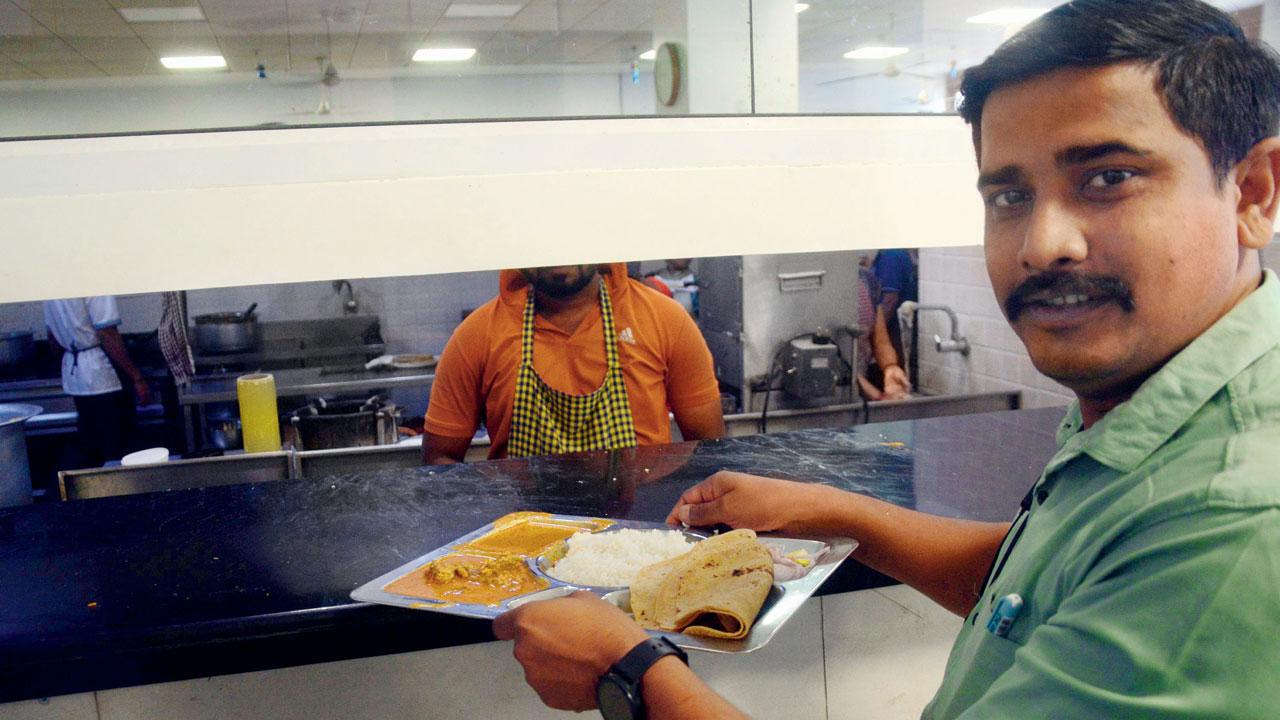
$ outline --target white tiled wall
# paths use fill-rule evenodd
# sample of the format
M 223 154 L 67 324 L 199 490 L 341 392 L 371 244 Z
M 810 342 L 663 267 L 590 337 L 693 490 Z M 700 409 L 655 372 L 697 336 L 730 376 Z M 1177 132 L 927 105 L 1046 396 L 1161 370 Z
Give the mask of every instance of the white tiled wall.
M 545 708 L 526 684 L 506 642 L 474 645 L 120 689 L 0 706 L 0 720 L 146 720 L 171 717 L 187 720 L 324 720 L 376 718 L 380 720 L 477 720 L 493 718 L 557 718 L 574 716 Z M 691 666 L 715 689 L 752 717 L 797 720 L 906 720 L 917 717 L 934 693 L 961 621 L 908 587 L 895 586 L 809 600 L 763 650 L 746 655 L 690 654 Z
M 1031 408 L 1065 405 L 1075 397 L 1069 390 L 1039 373 L 1032 365 L 1023 345 L 1006 322 L 994 296 L 986 272 L 982 248 L 975 246 L 962 248 L 924 249 L 920 251 L 919 286 L 921 304 L 939 304 L 949 306 L 959 315 L 961 333 L 970 340 L 972 349 L 969 357 L 937 353 L 930 338 L 937 334 L 947 336 L 949 331 L 947 317 L 940 313 L 926 313 L 921 319 L 919 376 L 915 382 L 924 392 L 946 394 L 1013 389 L 1023 392 L 1023 406 Z M 1264 264 L 1280 274 L 1280 241 L 1275 241 L 1264 255 Z
M 390 353 L 416 352 L 438 354 L 460 320 L 462 310 L 474 308 L 497 295 L 497 271 L 354 280 L 352 284 L 360 313 L 381 317 L 383 335 Z M 188 292 L 189 311 L 193 316 L 203 313 L 247 309 L 251 303 L 258 302 L 257 315 L 263 321 L 314 319 L 341 316 L 346 295 L 337 293 L 329 281 L 197 290 Z M 157 293 L 119 297 L 124 332 L 143 332 L 155 329 L 160 317 L 160 301 Z M 31 330 L 43 336 L 43 317 L 40 303 L 0 304 L 0 330 Z
M 1023 407 L 1047 407 L 1064 405 L 1074 398 L 1070 391 L 1036 371 L 1020 341 L 1006 322 L 995 298 L 987 275 L 981 247 L 920 250 L 919 289 L 921 305 L 946 305 L 958 314 L 961 334 L 970 341 L 971 351 L 967 358 L 955 353 L 938 353 L 931 340 L 934 335 L 949 336 L 949 321 L 943 313 L 927 312 L 921 315 L 919 376 L 916 384 L 925 392 L 943 394 L 982 392 L 1013 389 L 1022 391 Z

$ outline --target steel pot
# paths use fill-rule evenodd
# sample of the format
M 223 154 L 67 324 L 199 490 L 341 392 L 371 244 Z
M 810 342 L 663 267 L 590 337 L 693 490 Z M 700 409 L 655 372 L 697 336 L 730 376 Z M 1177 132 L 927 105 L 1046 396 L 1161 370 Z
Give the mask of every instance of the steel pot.
M 0 333 L 0 369 L 11 369 L 27 365 L 33 361 L 35 351 L 33 333 L 26 331 Z
M 197 348 L 203 352 L 213 354 L 239 352 L 254 349 L 256 342 L 256 317 L 253 311 L 256 307 L 256 303 L 245 312 L 225 312 L 200 315 L 194 318 L 195 326 L 194 336 Z
M 291 414 L 290 422 L 297 432 L 301 450 L 311 450 L 393 444 L 398 440 L 397 426 L 399 409 L 380 395 L 366 400 L 357 400 L 329 402 L 319 400 L 300 409 Z
M 26 446 L 25 427 L 26 420 L 42 412 L 42 408 L 33 405 L 21 404 L 0 404 L 0 508 L 18 505 L 24 505 L 32 503 L 32 490 Z

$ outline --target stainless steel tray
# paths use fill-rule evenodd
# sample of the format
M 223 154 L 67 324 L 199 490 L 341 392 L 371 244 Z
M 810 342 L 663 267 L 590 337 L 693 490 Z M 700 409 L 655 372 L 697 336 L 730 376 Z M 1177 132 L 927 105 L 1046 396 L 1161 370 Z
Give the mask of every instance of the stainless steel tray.
M 849 538 L 831 537 L 798 538 L 760 532 L 759 537 L 764 543 L 780 546 L 784 554 L 799 549 L 815 551 L 825 544 L 829 549 L 802 578 L 775 583 L 747 637 L 741 640 L 725 640 L 650 630 L 651 635 L 668 637 L 682 648 L 721 653 L 748 653 L 764 647 L 784 624 L 859 544 Z M 595 592 L 630 613 L 629 590 L 575 585 L 561 581 L 542 572 L 534 556 L 526 560 L 533 574 L 550 582 L 549 588 L 510 598 L 496 605 L 451 604 L 386 592 L 385 587 L 436 559 L 450 554 L 495 529 L 494 522 L 482 527 L 378 577 L 353 591 L 350 596 L 357 601 L 430 611 L 472 618 L 492 619 L 525 603 L 564 596 L 579 590 Z M 626 529 L 672 529 L 663 523 L 621 520 L 612 520 L 605 530 Z M 552 515 L 545 519 L 578 522 L 600 521 L 605 519 L 566 515 Z

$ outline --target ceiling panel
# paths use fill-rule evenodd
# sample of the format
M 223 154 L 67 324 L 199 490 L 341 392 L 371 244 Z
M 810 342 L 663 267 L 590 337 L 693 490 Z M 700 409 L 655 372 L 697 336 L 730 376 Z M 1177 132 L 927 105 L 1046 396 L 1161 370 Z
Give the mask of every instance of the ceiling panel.
M 490 35 L 503 30 L 509 21 L 509 18 L 452 18 L 442 17 L 433 25 L 432 32 L 447 34 L 479 34 Z
M 629 63 L 636 58 L 642 52 L 652 47 L 652 32 L 645 31 L 628 33 L 615 36 L 607 40 L 588 52 L 579 56 L 578 62 L 593 64 L 606 64 Z
M 395 31 L 400 32 L 410 31 L 416 28 L 423 32 L 430 28 L 425 18 L 417 18 L 413 12 L 411 6 L 403 0 L 371 0 L 368 5 L 361 30 L 362 34 L 372 32 L 383 33 Z
M 532 53 L 555 37 L 554 33 L 534 33 L 530 32 L 520 33 L 505 32 L 494 35 L 479 50 L 480 59 L 484 64 L 495 65 L 513 65 L 524 64 Z
M 609 32 L 628 32 L 643 24 L 651 27 L 655 12 L 655 3 L 651 0 L 611 0 L 573 26 L 574 30 Z
M 94 65 L 104 73 L 112 77 L 128 77 L 167 74 L 171 74 L 171 71 L 163 67 L 155 56 L 133 60 L 121 59 L 114 59 L 107 61 L 95 61 Z
M 46 35 L 50 32 L 23 10 L 7 2 L 0 0 L 0 40 L 7 37 L 20 37 L 36 35 Z
M 350 64 L 351 69 L 369 70 L 404 67 L 410 63 L 412 54 L 417 48 L 418 33 L 408 32 L 366 32 L 361 34 Z
M 66 79 L 104 76 L 104 73 L 95 66 L 77 55 L 77 56 L 61 59 L 55 62 L 38 62 L 24 63 L 28 68 L 47 79 Z
M 60 9 L 52 10 L 32 9 L 28 11 L 29 15 L 53 33 L 65 37 L 71 36 L 88 37 L 133 37 L 133 32 L 131 28 L 114 9 L 105 6 L 97 9 Z
M 203 5 L 204 3 L 197 0 L 191 0 L 187 1 L 181 0 L 107 0 L 108 4 L 117 8 L 151 8 L 180 6 Z
M 83 57 L 93 62 L 110 62 L 114 61 L 135 62 L 141 59 L 153 59 L 154 55 L 144 42 L 134 36 L 126 38 L 74 37 L 66 38 L 67 44 Z
M 9 0 L 16 6 L 23 9 L 36 9 L 49 10 L 64 9 L 74 10 L 112 8 L 111 3 L 106 0 Z
M 78 54 L 62 39 L 51 35 L 40 37 L 0 38 L 0 53 L 23 64 L 57 62 L 64 59 L 77 58 Z
M 604 40 L 599 33 L 591 32 L 568 31 L 552 37 L 529 55 L 528 62 L 532 64 L 548 64 L 573 62 L 572 58 L 588 53 L 601 45 Z
M 137 23 L 131 25 L 136 35 L 142 38 L 150 44 L 154 41 L 175 41 L 182 42 L 194 40 L 199 41 L 206 41 L 216 47 L 216 39 L 211 26 L 206 22 L 163 22 L 159 23 Z
M 559 15 L 559 29 L 563 31 L 573 28 L 595 12 L 605 4 L 606 0 L 553 0 Z M 643 1 L 649 5 L 651 0 L 637 0 L 638 2 Z
M 0 54 L 0 81 L 10 81 L 33 80 L 40 79 L 39 75 L 24 66 L 5 57 Z
M 204 2 L 206 19 L 219 37 L 248 35 L 253 36 L 273 36 L 279 38 L 287 38 L 289 27 L 289 17 L 288 4 L 282 0 L 265 0 L 251 3 Z
M 555 0 L 535 0 L 525 6 L 520 13 L 509 19 L 504 29 L 509 32 L 531 32 L 552 33 L 557 32 L 561 29 L 559 12 Z

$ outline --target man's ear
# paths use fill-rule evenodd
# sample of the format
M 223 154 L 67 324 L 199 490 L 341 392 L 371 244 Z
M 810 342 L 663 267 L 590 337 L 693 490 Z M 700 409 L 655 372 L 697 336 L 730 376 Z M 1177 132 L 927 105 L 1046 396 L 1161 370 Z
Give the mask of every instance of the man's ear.
M 1262 250 L 1271 240 L 1277 212 L 1280 207 L 1280 138 L 1272 137 L 1256 144 L 1243 161 L 1237 165 L 1234 177 L 1239 190 L 1239 201 L 1237 209 L 1238 240 L 1242 249 Z

